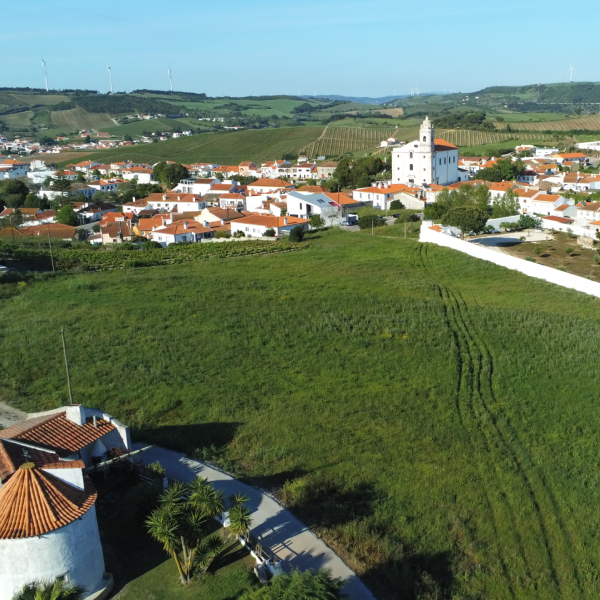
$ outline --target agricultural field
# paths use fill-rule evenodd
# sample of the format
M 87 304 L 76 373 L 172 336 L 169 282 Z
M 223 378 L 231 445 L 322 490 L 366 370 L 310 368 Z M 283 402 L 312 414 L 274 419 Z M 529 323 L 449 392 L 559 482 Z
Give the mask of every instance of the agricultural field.
M 119 125 L 112 124 L 112 126 L 101 129 L 115 136 L 123 136 L 128 134 L 132 136 L 140 136 L 145 132 L 159 132 L 164 131 L 171 132 L 177 130 L 184 130 L 190 128 L 196 129 L 201 126 L 201 122 L 190 118 L 186 119 L 178 119 L 159 118 L 148 120 L 136 121 Z
M 545 131 L 549 130 L 554 131 L 586 130 L 600 130 L 600 115 L 589 115 L 567 119 L 546 121 L 542 122 L 519 122 L 510 124 L 512 129 L 519 131 L 523 130 L 532 131 Z M 505 128 L 507 124 L 495 122 L 497 128 Z
M 307 155 L 312 157 L 319 156 L 337 156 L 347 152 L 354 152 L 379 146 L 380 142 L 385 139 L 392 136 L 396 132 L 396 128 L 368 128 L 346 127 L 325 127 L 319 139 L 307 146 L 304 151 Z
M 468 146 L 482 146 L 512 140 L 520 139 L 524 141 L 535 138 L 536 140 L 553 139 L 553 136 L 546 134 L 538 134 L 534 136 L 521 135 L 514 133 L 477 131 L 457 129 L 455 130 L 440 130 L 435 132 L 438 136 L 459 147 Z M 509 145 L 517 145 L 512 143 Z
M 62 102 L 69 102 L 71 97 L 61 94 L 50 93 L 52 94 L 11 93 L 11 94 L 16 101 L 24 105 L 45 105 L 52 106 Z
M 273 491 L 354 567 L 379 600 L 427 598 L 484 598 L 520 600 L 596 600 L 600 594 L 600 567 L 597 549 L 599 485 L 600 412 L 595 349 L 600 333 L 600 301 L 446 249 L 394 235 L 322 231 L 307 235 L 307 248 L 299 252 L 221 259 L 158 267 L 63 275 L 1 286 L 11 288 L 0 305 L 0 394 L 5 402 L 30 411 L 54 408 L 68 402 L 59 331 L 66 328 L 75 401 L 102 408 L 133 427 L 136 438 L 192 453 L 197 450 L 237 474 Z
M 70 132 L 79 131 L 83 129 L 89 129 L 102 130 L 107 127 L 115 127 L 115 122 L 107 114 L 97 113 L 89 113 L 78 107 L 73 109 L 60 111 L 54 111 L 51 113 L 52 117 L 52 121 L 55 127 Z
M 535 122 L 558 121 L 565 120 L 565 115 L 562 113 L 538 113 L 528 112 L 524 113 L 508 112 L 498 112 L 500 113 L 487 114 L 487 120 L 496 121 L 498 117 L 504 118 L 504 123 L 510 123 L 512 127 L 512 123 Z M 500 126 L 504 124 L 502 123 L 496 123 Z
M 296 128 L 285 128 L 241 131 L 228 133 L 208 133 L 151 144 L 140 144 L 130 147 L 106 150 L 87 155 L 91 158 L 106 160 L 122 160 L 129 159 L 153 163 L 162 160 L 172 160 L 185 163 L 213 161 L 222 164 L 237 164 L 245 160 L 262 161 L 280 158 L 286 152 L 300 153 L 309 144 L 319 138 L 324 127 L 298 127 Z

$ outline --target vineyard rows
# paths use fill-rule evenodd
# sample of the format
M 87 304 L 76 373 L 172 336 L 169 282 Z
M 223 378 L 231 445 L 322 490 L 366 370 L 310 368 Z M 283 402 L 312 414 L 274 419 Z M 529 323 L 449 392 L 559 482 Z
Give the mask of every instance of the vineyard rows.
M 437 133 L 445 140 L 459 147 L 470 146 L 478 146 L 496 143 L 511 140 L 519 139 L 525 141 L 529 138 L 539 140 L 551 139 L 552 136 L 542 134 L 540 135 L 519 135 L 515 133 L 497 132 L 490 132 L 463 130 L 450 130 Z
M 559 131 L 582 130 L 600 130 L 600 115 L 590 115 L 582 117 L 557 121 L 539 122 L 529 122 L 511 123 L 510 128 L 516 131 Z M 494 123 L 497 128 L 502 129 L 506 127 L 506 123 Z
M 328 127 L 317 140 L 307 146 L 304 151 L 307 155 L 312 157 L 321 156 L 335 156 L 343 154 L 346 152 L 354 152 L 379 146 L 380 142 L 385 139 L 392 136 L 396 130 L 393 128 L 368 128 L 346 127 Z

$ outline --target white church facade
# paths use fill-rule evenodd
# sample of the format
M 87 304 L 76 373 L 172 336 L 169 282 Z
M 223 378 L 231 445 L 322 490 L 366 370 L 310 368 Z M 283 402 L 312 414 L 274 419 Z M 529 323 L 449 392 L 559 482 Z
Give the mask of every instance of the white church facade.
M 466 170 L 459 169 L 459 163 L 458 148 L 442 139 L 435 138 L 435 131 L 432 123 L 427 116 L 420 127 L 419 139 L 408 143 L 400 148 L 395 148 L 392 152 L 392 183 L 397 184 L 403 184 L 413 187 L 420 187 L 424 185 L 449 185 L 470 179 Z

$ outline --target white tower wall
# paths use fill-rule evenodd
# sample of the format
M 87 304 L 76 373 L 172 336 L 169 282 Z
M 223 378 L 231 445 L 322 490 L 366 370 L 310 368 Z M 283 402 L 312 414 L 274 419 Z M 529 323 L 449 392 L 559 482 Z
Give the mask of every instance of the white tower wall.
M 24 585 L 37 581 L 51 581 L 60 576 L 67 575 L 68 581 L 84 587 L 88 595 L 101 589 L 105 567 L 96 518 L 95 506 L 92 506 L 82 517 L 59 529 L 38 537 L 0 540 L 0 600 L 11 600 L 15 592 L 19 591 Z

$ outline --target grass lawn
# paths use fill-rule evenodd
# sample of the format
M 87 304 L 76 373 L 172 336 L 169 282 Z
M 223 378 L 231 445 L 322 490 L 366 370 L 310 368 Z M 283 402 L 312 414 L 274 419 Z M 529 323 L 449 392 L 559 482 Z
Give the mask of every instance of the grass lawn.
M 257 581 L 252 571 L 255 561 L 237 541 L 229 539 L 226 532 L 215 521 L 210 524 L 211 533 L 217 532 L 225 541 L 225 547 L 202 579 L 184 587 L 180 584 L 175 563 L 164 551 L 161 545 L 153 540 L 146 531 L 143 522 L 146 514 L 152 508 L 143 500 L 151 493 L 149 484 L 124 482 L 111 490 L 100 494 L 97 504 L 97 512 L 107 569 L 114 574 L 116 598 L 120 600 L 171 600 L 175 599 L 220 600 L 239 597 L 240 592 L 257 587 Z
M 379 599 L 416 598 L 424 587 L 442 598 L 596 600 L 600 594 L 600 567 L 597 549 L 600 491 L 600 415 L 596 349 L 600 333 L 600 301 L 447 249 L 403 238 L 401 226 L 387 226 L 380 235 L 322 230 L 307 236 L 309 247 L 301 252 L 202 261 L 168 266 L 69 275 L 28 283 L 0 304 L 0 396 L 9 404 L 30 410 L 50 409 L 68 402 L 59 329 L 66 328 L 74 401 L 104 409 L 132 426 L 135 437 L 217 460 L 231 472 L 279 489 L 283 499 L 357 570 Z

